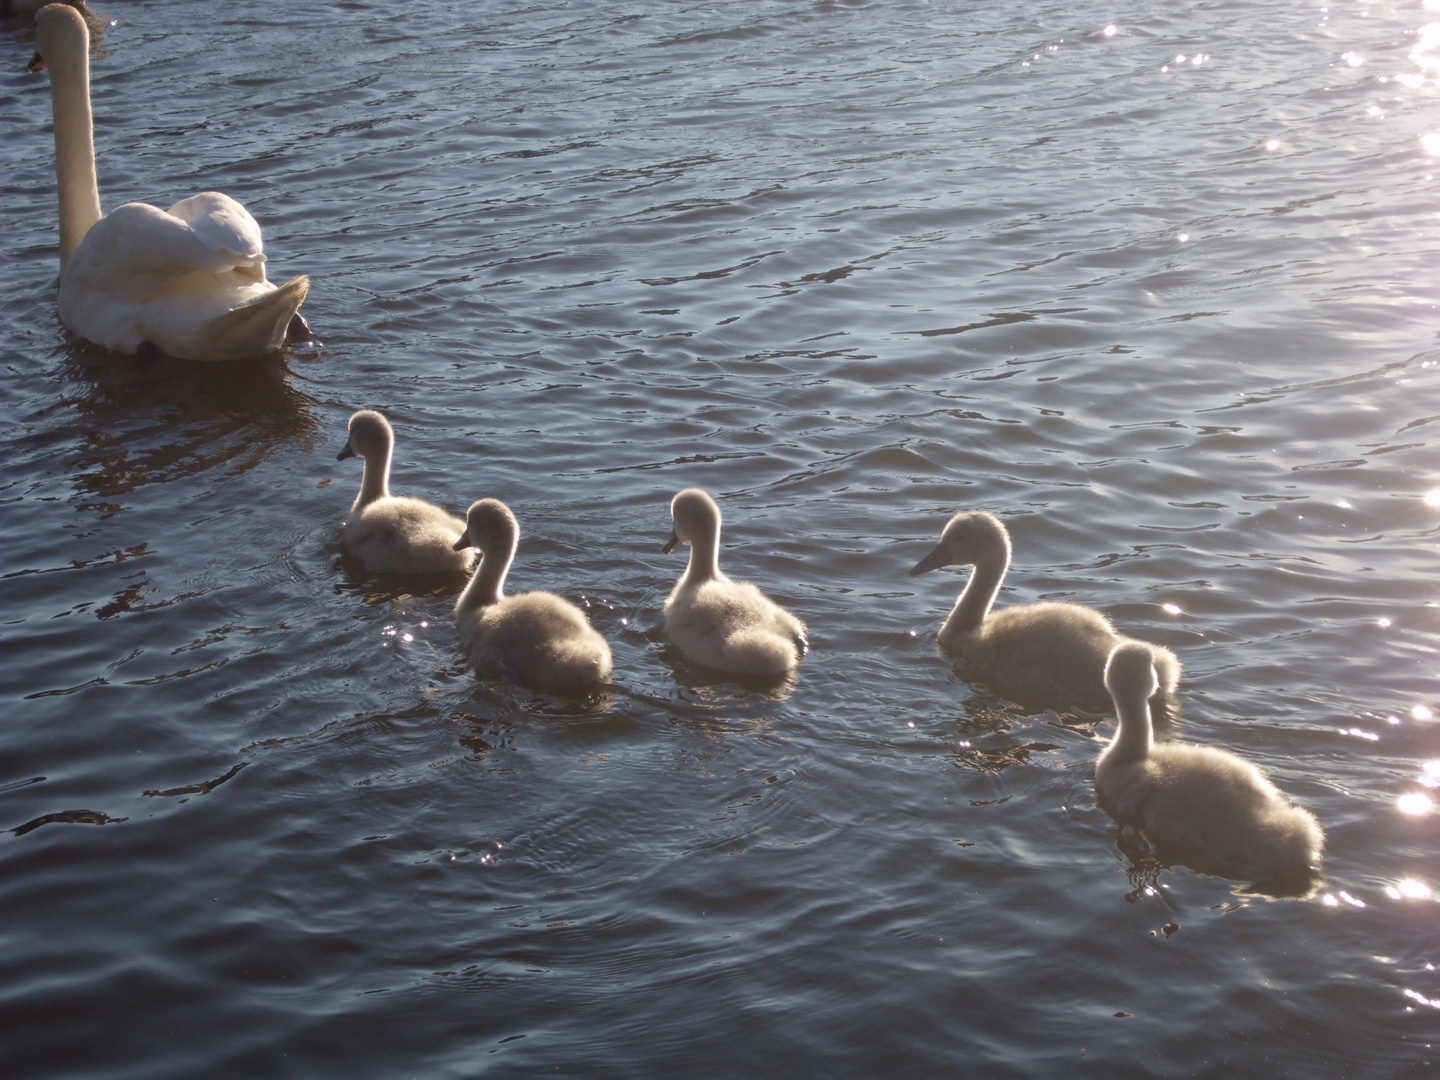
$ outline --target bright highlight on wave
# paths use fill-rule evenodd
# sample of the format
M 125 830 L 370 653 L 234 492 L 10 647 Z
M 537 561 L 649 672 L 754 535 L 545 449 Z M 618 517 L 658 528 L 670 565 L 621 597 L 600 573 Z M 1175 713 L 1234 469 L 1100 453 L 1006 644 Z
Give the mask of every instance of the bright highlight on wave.
M 1421 704 L 1417 704 L 1411 708 L 1411 717 L 1416 720 L 1431 720 L 1433 717 L 1433 712 L 1428 706 Z
M 1424 500 L 1427 505 L 1434 507 L 1440 507 L 1440 489 L 1433 489 L 1425 493 Z
M 1386 886 L 1385 891 L 1392 899 L 1432 899 L 1433 891 L 1425 884 L 1417 879 L 1407 878 L 1392 886 Z
M 1410 792 L 1400 796 L 1397 800 L 1397 809 L 1403 813 L 1416 816 L 1428 813 L 1433 809 L 1434 804 L 1432 798 L 1423 792 Z

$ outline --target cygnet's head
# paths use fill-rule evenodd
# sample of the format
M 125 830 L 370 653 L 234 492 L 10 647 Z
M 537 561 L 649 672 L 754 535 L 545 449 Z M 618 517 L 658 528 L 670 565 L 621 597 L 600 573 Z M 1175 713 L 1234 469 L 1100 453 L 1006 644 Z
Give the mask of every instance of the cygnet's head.
M 337 461 L 357 456 L 363 458 L 377 457 L 387 454 L 393 446 L 393 431 L 388 421 L 381 413 L 371 410 L 361 410 L 353 414 L 349 422 L 347 443 L 337 456 Z
M 1008 533 L 1003 524 L 993 515 L 983 512 L 958 513 L 948 522 L 936 547 L 911 569 L 910 577 L 949 565 L 971 565 L 987 559 L 1000 559 L 1008 565 L 1011 549 Z
M 1112 697 L 1118 701 L 1132 700 L 1147 700 L 1155 694 L 1159 685 L 1154 666 L 1154 659 L 1150 647 L 1144 643 L 1131 641 L 1120 644 L 1111 652 L 1106 665 L 1104 677 L 1105 684 Z
M 488 498 L 473 503 L 467 510 L 465 531 L 452 547 L 458 551 L 473 546 L 479 548 L 483 555 L 495 552 L 508 552 L 518 540 L 519 528 L 517 520 L 509 508 L 498 499 Z
M 37 31 L 37 49 L 27 68 L 32 72 L 39 72 L 57 64 L 78 63 L 88 58 L 89 32 L 84 19 L 75 7 L 60 2 L 43 7 L 35 16 Z
M 674 525 L 672 534 L 662 550 L 667 554 L 675 550 L 680 544 L 715 535 L 720 528 L 721 514 L 719 506 L 705 491 L 695 488 L 681 490 L 672 500 L 671 509 Z

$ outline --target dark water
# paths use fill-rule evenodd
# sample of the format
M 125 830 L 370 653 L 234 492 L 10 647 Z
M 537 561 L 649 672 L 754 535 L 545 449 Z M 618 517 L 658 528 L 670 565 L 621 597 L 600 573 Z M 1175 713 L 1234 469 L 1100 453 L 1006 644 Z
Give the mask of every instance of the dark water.
M 733 2 L 282 4 L 94 1 L 112 20 L 92 69 L 102 201 L 162 204 L 211 187 L 242 199 L 264 227 L 273 277 L 314 276 L 306 313 L 325 346 L 259 365 L 144 365 L 71 341 L 54 317 L 56 238 L 48 81 L 24 72 L 34 31 L 18 18 L 0 26 L 0 553 L 0 649 L 0 1032 L 6 1076 L 87 1078 L 608 1076 L 1423 1077 L 1440 1061 L 1439 816 L 1400 810 L 1440 753 L 1436 589 L 1440 262 L 1440 56 L 1420 3 L 1215 2 L 1067 4 Z M 963 575 L 905 576 L 957 508 L 989 508 L 1012 526 L 1017 556 L 1001 603 L 1060 597 L 1096 606 L 1182 657 L 1185 736 L 1253 759 L 1326 827 L 1328 884 L 1310 901 L 1272 902 L 1183 869 L 1137 874 L 1094 801 L 1092 724 L 1008 705 L 959 680 L 933 642 Z M 335 457 L 351 410 L 383 408 L 399 432 L 394 487 L 459 508 L 484 495 L 509 502 L 525 530 L 511 587 L 548 588 L 585 603 L 616 654 L 616 691 L 585 706 L 474 681 L 453 641 L 453 583 L 376 579 L 340 557 L 337 528 L 360 477 Z M 671 494 L 705 486 L 726 512 L 723 566 L 766 587 L 810 624 L 813 650 L 789 691 L 767 695 L 707 678 L 660 641 L 660 606 L 683 561 L 661 555 Z

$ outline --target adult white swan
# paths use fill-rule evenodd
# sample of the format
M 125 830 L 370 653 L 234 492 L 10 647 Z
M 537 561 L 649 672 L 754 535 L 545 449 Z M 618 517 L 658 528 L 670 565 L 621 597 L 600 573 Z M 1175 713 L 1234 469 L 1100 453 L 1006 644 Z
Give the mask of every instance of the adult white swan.
M 1010 563 L 1011 543 L 1005 526 L 990 513 L 958 513 L 947 524 L 938 545 L 909 572 L 913 576 L 949 565 L 974 565 L 973 574 L 938 634 L 939 646 L 963 659 L 966 670 L 1022 703 L 1105 708 L 1111 701 L 1104 682 L 1105 663 L 1116 645 L 1126 641 L 1100 612 L 1075 604 L 1056 602 L 1019 605 L 992 613 L 991 608 Z M 1161 646 L 1147 644 L 1160 677 L 1157 695 L 1173 694 L 1180 672 L 1180 663 L 1171 651 Z
M 260 228 L 242 205 L 224 194 L 203 191 L 164 210 L 142 203 L 127 203 L 102 217 L 96 178 L 88 66 L 89 33 L 84 19 L 74 7 L 56 3 L 43 8 L 36 17 L 38 48 L 29 70 L 49 70 L 52 88 L 60 226 L 61 269 L 58 302 L 60 321 L 77 336 L 118 352 L 147 357 L 163 355 L 192 360 L 230 360 L 278 350 L 290 335 L 310 337 L 298 310 L 308 291 L 309 279 L 302 275 L 278 287 L 267 281 Z
M 1117 734 L 1098 759 L 1095 776 L 1097 803 L 1120 823 L 1137 827 L 1164 860 L 1180 862 L 1200 871 L 1267 884 L 1300 884 L 1318 875 L 1325 836 L 1315 818 L 1306 810 L 1293 806 L 1254 765 L 1223 749 L 1178 743 L 1154 745 L 1147 700 L 1157 687 L 1150 649 L 1141 642 L 1126 642 L 1112 651 L 1104 675 L 1117 715 Z

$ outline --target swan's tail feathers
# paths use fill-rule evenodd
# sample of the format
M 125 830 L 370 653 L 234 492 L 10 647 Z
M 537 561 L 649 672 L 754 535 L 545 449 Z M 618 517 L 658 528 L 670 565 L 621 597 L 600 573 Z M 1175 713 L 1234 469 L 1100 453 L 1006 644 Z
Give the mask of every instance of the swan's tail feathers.
M 218 359 L 237 358 L 277 351 L 284 346 L 288 329 L 308 293 L 310 282 L 308 276 L 301 275 L 271 291 L 215 319 L 211 328 L 211 337 Z

